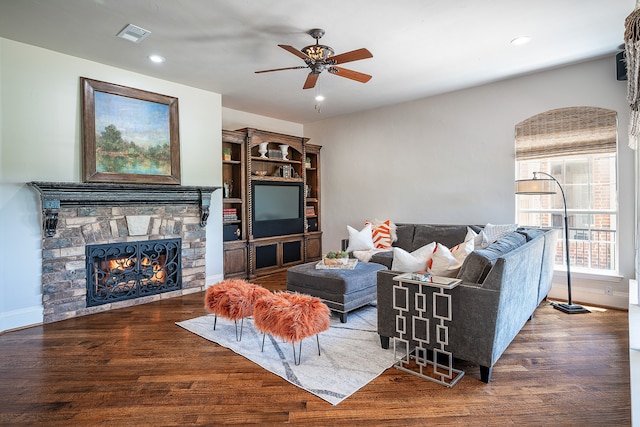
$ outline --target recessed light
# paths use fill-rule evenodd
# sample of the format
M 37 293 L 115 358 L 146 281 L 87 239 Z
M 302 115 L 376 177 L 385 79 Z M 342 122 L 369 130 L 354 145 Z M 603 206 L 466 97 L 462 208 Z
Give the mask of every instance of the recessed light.
M 315 100 L 320 102 L 324 100 L 325 98 L 325 97 L 321 95 L 317 95 L 315 98 Z
M 158 63 L 162 63 L 166 61 L 167 60 L 163 57 L 159 55 L 150 55 L 148 58 L 153 62 Z
M 527 36 L 522 36 L 512 39 L 510 43 L 513 45 L 522 45 L 527 43 L 531 41 L 531 37 Z

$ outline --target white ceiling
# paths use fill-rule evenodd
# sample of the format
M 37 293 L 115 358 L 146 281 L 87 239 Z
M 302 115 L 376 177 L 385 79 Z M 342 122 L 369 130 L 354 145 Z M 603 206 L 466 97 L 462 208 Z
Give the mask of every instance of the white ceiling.
M 220 93 L 225 107 L 300 123 L 307 123 L 335 116 L 429 96 L 616 53 L 623 42 L 624 20 L 634 9 L 635 0 L 347 0 L 300 1 L 292 0 L 0 0 L 0 37 L 18 41 L 152 76 Z M 304 69 L 255 74 L 257 70 L 303 65 L 302 60 L 277 46 L 283 44 L 301 48 L 315 42 L 306 32 L 313 28 L 323 28 L 327 32 L 320 42 L 332 47 L 337 54 L 364 47 L 371 51 L 374 58 L 343 64 L 344 67 L 372 75 L 373 79 L 364 84 L 323 72 L 315 89 L 302 90 L 308 70 Z M 151 31 L 147 39 L 137 44 L 115 37 L 129 23 Z M 522 46 L 512 46 L 509 40 L 522 35 L 532 36 L 532 42 Z M 151 64 L 146 57 L 154 52 L 167 58 L 164 64 Z M 325 96 L 320 113 L 316 111 L 314 97 L 318 92 Z M 612 76 L 616 75 L 612 57 Z

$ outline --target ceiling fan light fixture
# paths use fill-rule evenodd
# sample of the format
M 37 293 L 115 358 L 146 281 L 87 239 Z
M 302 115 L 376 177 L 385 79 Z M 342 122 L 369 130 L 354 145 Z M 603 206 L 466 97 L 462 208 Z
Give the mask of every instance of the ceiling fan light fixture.
M 324 34 L 324 30 L 320 29 L 313 29 L 308 32 L 316 41 L 316 44 L 307 46 L 299 50 L 291 45 L 278 44 L 278 46 L 304 61 L 305 66 L 297 66 L 255 71 L 256 74 L 277 71 L 308 68 L 309 72 L 302 89 L 310 89 L 315 87 L 319 75 L 325 70 L 332 74 L 363 83 L 369 82 L 372 76 L 335 65 L 374 57 L 367 49 L 363 48 L 347 52 L 334 56 L 334 51 L 331 47 L 324 45 L 320 45 L 318 41 Z
M 316 101 L 320 102 L 324 101 L 325 97 L 322 95 L 317 95 L 315 98 Z
M 334 54 L 334 50 L 330 47 L 325 45 L 315 44 L 316 45 L 305 46 L 301 51 L 313 60 L 317 61 L 320 60 L 325 60 Z

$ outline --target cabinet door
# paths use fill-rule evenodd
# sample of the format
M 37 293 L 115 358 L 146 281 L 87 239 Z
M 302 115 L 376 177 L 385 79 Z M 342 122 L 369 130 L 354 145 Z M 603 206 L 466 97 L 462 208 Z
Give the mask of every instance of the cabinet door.
M 282 265 L 285 266 L 285 265 L 295 263 L 295 264 L 300 263 L 303 259 L 303 240 L 301 239 L 285 242 L 282 243 Z
M 224 271 L 224 277 L 247 277 L 247 248 L 246 243 L 243 242 L 235 245 L 225 244 L 223 251 Z
M 307 235 L 305 242 L 306 246 L 305 250 L 307 262 L 321 259 L 322 255 L 322 250 L 321 233 Z

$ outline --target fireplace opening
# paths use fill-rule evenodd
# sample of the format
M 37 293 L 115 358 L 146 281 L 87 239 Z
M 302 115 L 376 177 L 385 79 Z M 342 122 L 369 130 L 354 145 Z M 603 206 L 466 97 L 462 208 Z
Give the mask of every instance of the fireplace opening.
M 87 307 L 96 306 L 109 303 L 182 289 L 181 260 L 181 238 L 157 240 L 91 245 L 86 245 L 87 297 Z

